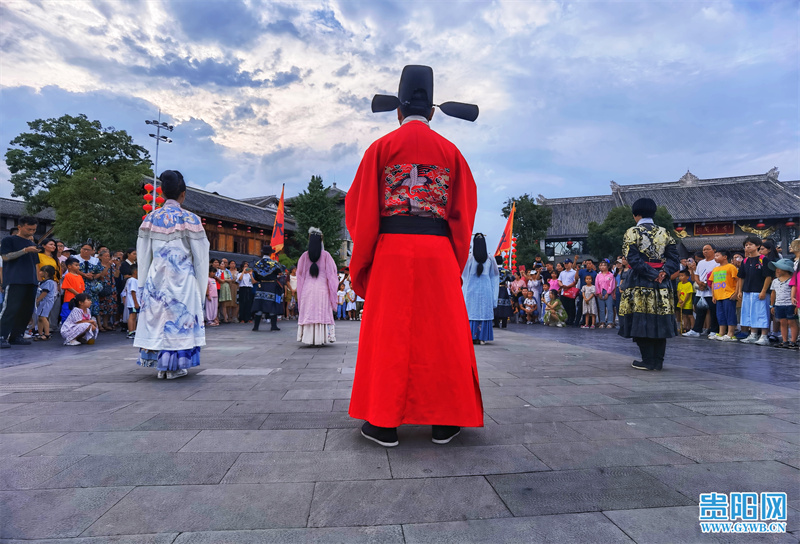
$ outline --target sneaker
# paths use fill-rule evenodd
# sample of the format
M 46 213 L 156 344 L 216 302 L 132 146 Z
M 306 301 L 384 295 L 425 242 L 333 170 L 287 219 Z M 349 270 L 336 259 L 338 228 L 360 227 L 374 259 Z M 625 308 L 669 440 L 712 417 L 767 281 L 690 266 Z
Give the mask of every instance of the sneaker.
M 723 340 L 727 337 L 730 338 L 726 335 L 721 335 L 717 334 L 714 339 L 720 341 L 725 341 Z M 710 339 L 710 336 L 709 337 Z
M 127 333 L 127 338 L 130 339 L 134 339 L 135 337 L 135 331 L 131 331 Z
M 595 329 L 595 326 L 593 325 L 588 328 L 592 329 Z
M 174 372 L 167 371 L 166 375 L 166 379 L 170 380 L 172 379 L 176 379 L 182 377 L 184 377 L 188 375 L 188 370 L 186 369 L 182 369 Z
M 682 334 L 683 337 L 689 337 L 693 338 L 702 336 L 697 332 L 693 330 L 690 330 Z
M 646 365 L 641 361 L 636 360 L 632 362 L 631 367 L 635 369 L 649 371 L 654 370 L 653 368 Z
M 759 336 L 755 334 L 751 334 L 741 341 L 743 343 L 749 344 L 758 342 Z
M 0 349 L 10 348 L 11 346 L 11 344 L 5 339 L 7 338 L 0 337 Z
M 157 378 L 158 379 L 164 379 L 166 376 L 166 371 L 158 371 Z
M 735 339 L 737 338 L 726 335 L 722 338 L 722 341 L 731 342 L 738 342 L 738 339 Z
M 587 329 L 590 327 L 586 325 L 584 325 L 580 327 L 583 329 Z
M 565 325 L 562 323 L 558 323 L 556 326 L 560 328 L 563 328 Z
M 700 334 L 704 336 L 705 336 L 710 334 L 710 329 L 703 329 L 701 333 Z
M 485 341 L 481 340 L 480 343 L 480 345 L 485 345 L 486 343 Z
M 766 335 L 762 335 L 756 342 L 753 343 L 756 345 L 765 346 L 769 346 L 770 344 L 768 337 Z
M 461 428 L 457 426 L 444 426 L 434 425 L 432 428 L 432 442 L 436 444 L 447 444 L 461 432 Z
M 711 333 L 708 334 L 708 339 L 716 339 L 719 335 L 716 333 L 711 332 Z
M 80 342 L 76 340 L 72 340 L 72 341 L 65 342 L 64 345 L 69 346 L 77 346 L 82 344 Z
M 361 431 L 362 436 L 384 447 L 394 447 L 400 444 L 399 442 L 396 428 L 386 428 L 373 425 L 366 421 L 362 426 Z

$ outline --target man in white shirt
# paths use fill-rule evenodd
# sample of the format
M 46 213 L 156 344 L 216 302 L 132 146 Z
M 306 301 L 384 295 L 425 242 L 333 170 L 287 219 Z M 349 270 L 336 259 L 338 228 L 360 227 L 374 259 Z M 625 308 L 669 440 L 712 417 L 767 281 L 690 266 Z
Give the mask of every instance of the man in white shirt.
M 240 323 L 249 323 L 252 319 L 251 313 L 253 298 L 253 270 L 246 260 L 242 265 L 242 269 L 238 276 L 237 281 L 239 288 L 238 294 L 239 304 L 239 312 L 238 319 Z
M 694 305 L 696 316 L 694 328 L 681 336 L 688 337 L 699 337 L 708 333 L 710 339 L 717 337 L 715 332 L 719 328 L 716 315 L 716 307 L 708 280 L 712 270 L 718 265 L 714 259 L 715 248 L 711 244 L 707 244 L 702 247 L 704 259 L 696 263 L 689 263 L 688 268 L 691 274 L 692 281 L 696 284 L 696 296 Z M 706 303 L 707 308 L 698 308 L 697 301 L 702 297 Z M 707 313 L 709 316 L 709 328 L 704 328 Z

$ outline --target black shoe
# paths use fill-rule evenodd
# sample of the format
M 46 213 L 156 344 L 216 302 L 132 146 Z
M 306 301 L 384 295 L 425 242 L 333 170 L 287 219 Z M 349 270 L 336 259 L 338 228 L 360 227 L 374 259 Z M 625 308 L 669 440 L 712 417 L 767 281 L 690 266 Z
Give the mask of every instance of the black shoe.
M 432 428 L 432 442 L 436 444 L 447 444 L 461 432 L 461 428 L 457 426 L 444 426 L 434 425 Z
M 0 337 L 0 349 L 10 348 L 11 346 L 11 344 L 4 338 Z
M 641 370 L 650 371 L 655 370 L 655 368 L 650 366 L 646 365 L 641 361 L 636 360 L 632 362 L 631 367 L 637 369 Z
M 384 447 L 393 447 L 399 445 L 399 442 L 396 428 L 387 428 L 375 426 L 366 421 L 361 428 L 362 436 Z
M 9 340 L 8 343 L 12 345 L 29 345 L 33 343 L 29 340 L 21 336 Z
M 280 331 L 281 329 L 277 327 L 273 327 L 269 330 L 274 331 Z

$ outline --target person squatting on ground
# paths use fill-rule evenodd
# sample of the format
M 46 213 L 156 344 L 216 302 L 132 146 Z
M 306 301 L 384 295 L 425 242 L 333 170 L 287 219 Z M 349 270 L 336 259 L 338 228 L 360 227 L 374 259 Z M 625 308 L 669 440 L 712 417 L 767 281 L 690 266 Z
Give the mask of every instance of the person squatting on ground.
M 678 271 L 680 264 L 676 242 L 666 229 L 654 224 L 653 219 L 657 207 L 653 199 L 643 198 L 633 202 L 632 211 L 637 224 L 626 231 L 623 240 L 623 253 L 631 270 L 622 290 L 619 312 L 620 326 L 619 335 L 625 338 L 632 338 L 638 345 L 642 359 L 632 363 L 632 367 L 641 370 L 662 370 L 667 339 L 677 335 L 677 324 L 674 314 L 674 301 L 669 280 L 672 274 Z
M 473 344 L 483 344 L 493 340 L 492 322 L 494 318 L 494 309 L 497 305 L 499 288 L 499 270 L 496 261 L 488 256 L 485 237 L 481 232 L 474 235 L 470 256 L 462 273 L 462 290 L 465 301 L 472 336 Z
M 4 238 L 0 244 L 0 252 L 3 262 L 3 280 L 5 288 L 2 310 L 0 310 L 0 348 L 8 348 L 12 345 L 28 345 L 32 342 L 24 338 L 26 327 L 34 311 L 38 283 L 36 267 L 39 261 L 37 248 L 32 239 L 39 222 L 35 217 L 24 216 L 19 219 L 17 233 Z
M 253 289 L 254 300 L 252 305 L 253 327 L 252 331 L 258 331 L 262 318 L 269 317 L 271 324 L 270 331 L 279 331 L 277 324 L 277 317 L 283 313 L 283 304 L 284 288 L 278 281 L 278 277 L 285 269 L 280 263 L 269 256 L 273 253 L 271 246 L 265 244 L 262 248 L 262 257 L 254 266 L 255 283 Z
M 60 333 L 64 340 L 64 345 L 71 346 L 85 344 L 93 345 L 98 335 L 98 328 L 97 321 L 91 314 L 92 298 L 86 293 L 80 293 L 73 298 L 70 303 L 71 311 L 61 326 Z
M 180 207 L 186 196 L 186 186 L 182 174 L 175 170 L 166 170 L 160 176 L 165 202 L 162 207 L 148 214 L 141 224 L 137 241 L 138 291 L 140 308 L 134 343 L 140 350 L 138 364 L 145 367 L 157 367 L 159 378 L 173 379 L 186 376 L 189 368 L 200 365 L 200 348 L 205 345 L 203 302 L 207 286 L 207 272 L 209 268 L 209 244 L 200 217 Z
M 358 356 L 349 411 L 351 417 L 365 420 L 361 435 L 386 447 L 398 445 L 397 427 L 404 424 L 433 425 L 432 440 L 439 445 L 451 441 L 463 427 L 483 427 L 483 409 L 467 311 L 459 280 L 467 262 L 477 202 L 476 186 L 466 161 L 456 147 L 429 127 L 433 112 L 433 70 L 426 66 L 405 66 L 401 77 L 398 97 L 377 95 L 373 100 L 372 111 L 397 111 L 400 128 L 374 142 L 365 153 L 345 201 L 347 226 L 354 243 L 350 267 L 352 285 L 357 294 L 368 300 L 360 331 Z M 450 103 L 441 106 L 444 113 L 474 120 L 477 116 L 477 106 Z M 403 296 L 398 297 L 396 271 L 404 272 Z
M 338 275 L 335 262 L 332 257 L 325 249 L 321 230 L 311 226 L 309 230 L 309 241 L 308 250 L 302 254 L 298 262 L 296 277 L 296 291 L 299 302 L 297 341 L 310 345 L 322 345 L 335 342 L 335 332 L 333 315 L 337 307 L 337 293 Z

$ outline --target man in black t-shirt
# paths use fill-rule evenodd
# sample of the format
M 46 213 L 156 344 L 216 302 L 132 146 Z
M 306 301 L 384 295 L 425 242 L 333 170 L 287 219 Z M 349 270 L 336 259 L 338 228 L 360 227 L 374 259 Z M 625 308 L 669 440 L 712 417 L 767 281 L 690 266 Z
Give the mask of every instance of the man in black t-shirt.
M 9 348 L 12 344 L 27 345 L 32 343 L 23 337 L 25 329 L 33 313 L 38 283 L 36 266 L 38 262 L 38 248 L 31 240 L 39 222 L 35 217 L 22 216 L 19 221 L 17 233 L 0 241 L 0 254 L 3 260 L 3 277 L 5 288 L 5 299 L 0 315 L 0 348 Z

